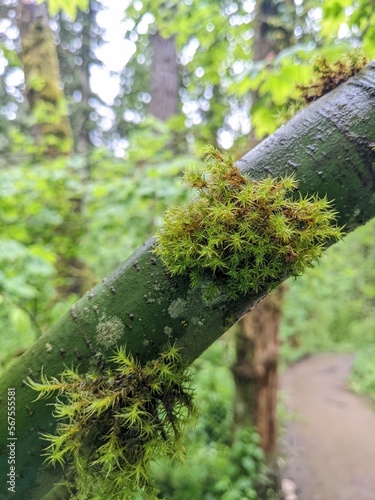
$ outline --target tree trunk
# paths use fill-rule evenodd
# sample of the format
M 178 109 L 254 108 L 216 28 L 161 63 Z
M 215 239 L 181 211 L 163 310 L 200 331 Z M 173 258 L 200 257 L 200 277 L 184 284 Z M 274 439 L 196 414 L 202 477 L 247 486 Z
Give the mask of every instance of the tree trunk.
M 255 426 L 260 436 L 261 445 L 267 456 L 271 456 L 276 446 L 277 434 L 277 377 L 279 353 L 279 329 L 283 288 L 283 286 L 265 298 L 249 313 L 241 319 L 237 333 L 237 351 L 235 364 L 232 369 L 235 383 L 234 410 L 233 422 L 235 428 L 250 426 Z M 254 61 L 272 60 L 279 50 L 283 49 L 283 40 L 275 36 L 271 18 L 278 16 L 278 6 L 271 0 L 257 1 L 256 13 L 253 23 L 254 34 L 252 50 Z M 256 146 L 257 140 L 252 129 L 249 139 L 250 148 Z M 254 90 L 251 94 L 253 106 L 259 98 L 258 92 Z
M 152 251 L 154 240 L 150 240 L 110 276 L 80 299 L 62 319 L 32 345 L 0 378 L 0 471 L 3 485 L 7 485 L 9 443 L 14 443 L 16 456 L 16 485 L 18 498 L 41 500 L 63 473 L 60 469 L 43 465 L 42 449 L 44 445 L 39 439 L 39 433 L 54 433 L 56 424 L 49 405 L 43 400 L 35 401 L 35 393 L 22 383 L 28 375 L 39 381 L 42 368 L 44 375 L 58 377 L 66 367 L 79 366 L 80 373 L 103 367 L 103 356 L 111 356 L 116 345 L 124 345 L 140 362 L 155 358 L 167 342 L 177 342 L 187 360 L 191 362 L 262 298 L 265 292 L 252 292 L 234 301 L 223 295 L 213 301 L 203 300 L 204 284 L 192 289 L 188 278 L 184 274 L 172 277 Z M 308 107 L 238 161 L 237 165 L 244 174 L 256 179 L 294 174 L 299 183 L 300 195 L 313 194 L 328 197 L 338 214 L 339 225 L 346 224 L 346 230 L 351 231 L 375 216 L 375 174 L 373 168 L 375 161 L 375 63 L 371 63 L 366 69 Z M 103 344 L 98 334 L 104 324 L 115 317 L 122 322 L 124 329 L 113 339 L 113 344 Z M 8 433 L 7 402 L 9 388 L 14 388 L 16 400 L 16 440 Z M 14 498 L 14 494 L 6 491 L 3 498 Z
M 167 39 L 163 38 L 157 31 L 151 38 L 151 42 L 153 50 L 153 56 L 151 70 L 151 79 L 150 88 L 151 100 L 149 108 L 149 112 L 162 121 L 166 121 L 177 112 L 178 95 L 179 85 L 179 72 L 175 40 L 175 36 L 172 36 Z
M 32 0 L 20 0 L 18 7 L 18 16 L 17 20 L 22 43 L 21 60 L 24 69 L 26 88 L 26 96 L 36 124 L 33 129 L 37 144 L 42 147 L 40 153 L 52 157 L 70 153 L 73 145 L 73 137 L 64 94 L 62 89 L 58 62 L 56 50 L 48 23 L 48 16 L 45 4 L 37 4 Z
M 90 99 L 93 95 L 91 90 L 90 77 L 90 67 L 95 61 L 94 53 L 95 37 L 100 36 L 94 32 L 97 27 L 96 18 L 98 13 L 97 4 L 94 0 L 89 0 L 87 11 L 79 13 L 79 22 L 82 23 L 81 48 L 79 52 L 82 62 L 79 66 L 74 68 L 79 85 L 78 88 L 81 94 L 81 98 L 76 111 L 77 115 L 75 129 L 75 147 L 77 152 L 88 160 L 88 156 L 91 146 L 91 142 L 89 133 L 92 126 L 90 122 L 90 113 L 94 110 L 90 104 Z M 89 165 L 87 165 L 86 170 L 87 176 L 89 173 Z M 67 67 L 65 71 L 69 71 Z
M 89 104 L 89 100 L 91 96 L 90 75 L 90 62 L 91 42 L 91 34 L 90 34 L 92 19 L 96 16 L 92 9 L 92 3 L 90 0 L 88 12 L 84 14 L 83 22 L 82 41 L 82 63 L 79 70 L 80 88 L 82 97 L 81 104 L 81 125 L 78 132 L 78 136 L 76 140 L 76 148 L 79 153 L 87 158 L 91 144 L 88 128 L 89 116 L 91 109 Z
M 33 131 L 38 155 L 51 159 L 65 155 L 70 155 L 73 151 L 73 135 L 64 94 L 61 83 L 59 66 L 56 48 L 48 22 L 48 14 L 45 4 L 36 4 L 34 0 L 20 0 L 18 7 L 18 25 L 22 44 L 21 59 L 24 71 L 26 86 L 26 95 L 35 124 Z M 78 196 L 71 196 L 68 201 L 71 206 L 70 213 L 56 230 L 56 235 L 64 240 L 73 242 L 68 255 L 62 250 L 57 248 L 57 289 L 60 296 L 65 297 L 71 294 L 82 294 L 85 288 L 85 283 L 88 278 L 87 268 L 76 255 L 78 247 L 76 242 L 80 239 L 84 229 L 81 214 L 81 207 L 82 199 Z M 72 171 L 72 176 L 77 175 Z M 69 196 L 68 187 L 66 193 Z
M 241 319 L 237 340 L 237 361 L 233 369 L 235 384 L 234 419 L 235 428 L 255 425 L 261 439 L 260 443 L 263 449 L 268 456 L 273 452 L 277 437 L 277 399 L 278 377 L 279 341 L 279 325 L 284 286 L 280 285 L 277 290 L 266 297 Z

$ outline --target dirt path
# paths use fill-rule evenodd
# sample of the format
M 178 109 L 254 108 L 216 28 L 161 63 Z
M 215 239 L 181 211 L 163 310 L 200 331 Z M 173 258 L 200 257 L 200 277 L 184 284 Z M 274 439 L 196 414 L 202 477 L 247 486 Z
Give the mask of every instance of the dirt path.
M 302 361 L 288 369 L 282 378 L 282 386 L 288 410 L 292 412 L 292 418 L 287 427 L 287 431 L 282 441 L 283 450 L 289 458 L 282 477 L 290 479 L 297 484 L 297 500 L 375 500 L 375 406 L 347 390 L 346 384 L 354 356 L 342 354 L 322 354 Z

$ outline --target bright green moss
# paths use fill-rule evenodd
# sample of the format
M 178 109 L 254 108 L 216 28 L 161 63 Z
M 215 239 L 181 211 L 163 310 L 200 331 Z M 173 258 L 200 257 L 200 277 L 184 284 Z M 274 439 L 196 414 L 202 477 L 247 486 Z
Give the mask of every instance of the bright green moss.
M 185 455 L 182 440 L 185 428 L 195 420 L 197 412 L 193 399 L 190 375 L 177 347 L 172 345 L 155 360 L 142 366 L 129 354 L 122 349 L 118 350 L 111 360 L 115 364 L 115 369 L 109 369 L 103 374 L 86 373 L 81 375 L 72 370 L 65 370 L 60 379 L 43 377 L 40 384 L 28 379 L 28 385 L 40 393 L 38 399 L 58 394 L 54 405 L 54 415 L 59 421 L 56 435 L 46 434 L 41 435 L 49 444 L 45 451 L 49 464 L 69 463 L 73 482 L 70 498 L 85 499 L 89 498 L 126 500 L 133 499 L 137 491 L 141 490 L 150 498 L 156 498 L 157 490 L 150 469 L 151 462 L 165 455 L 173 459 L 181 459 Z
M 292 177 L 277 179 L 267 178 L 260 181 L 254 181 L 242 175 L 229 156 L 210 148 L 206 160 L 204 169 L 186 172 L 185 180 L 189 187 L 197 189 L 200 194 L 186 206 L 171 208 L 166 212 L 161 230 L 157 234 L 157 244 L 155 251 L 172 274 L 188 273 L 193 286 L 199 285 L 208 278 L 231 298 L 254 291 L 269 290 L 278 285 L 281 280 L 289 275 L 298 276 L 318 259 L 327 244 L 340 238 L 341 230 L 334 224 L 335 214 L 327 199 L 315 196 L 303 198 L 297 193 L 297 181 Z

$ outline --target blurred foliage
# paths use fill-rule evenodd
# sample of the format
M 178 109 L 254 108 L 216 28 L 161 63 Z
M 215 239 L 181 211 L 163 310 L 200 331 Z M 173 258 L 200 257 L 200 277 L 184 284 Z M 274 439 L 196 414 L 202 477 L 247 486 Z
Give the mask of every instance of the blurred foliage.
M 371 345 L 370 347 L 360 351 L 355 360 L 353 365 L 350 383 L 351 388 L 356 392 L 370 396 L 375 402 L 375 348 Z M 373 321 L 371 326 L 374 330 L 375 325 L 375 321 Z
M 233 435 L 231 430 L 234 390 L 234 382 L 229 368 L 235 358 L 235 345 L 230 335 L 226 334 L 223 338 L 210 347 L 192 366 L 196 388 L 196 400 L 200 407 L 200 415 L 197 427 L 190 432 L 187 444 L 187 458 L 184 464 L 177 466 L 166 461 L 161 461 L 154 465 L 154 472 L 158 479 L 158 485 L 161 491 L 159 497 L 169 499 L 194 500 L 198 499 L 207 500 L 221 499 L 230 500 L 249 500 L 254 499 L 275 500 L 280 498 L 274 479 L 265 465 L 263 452 L 259 444 L 259 437 L 253 428 L 244 429 Z M 134 500 L 142 500 L 140 495 Z
M 143 130 L 136 130 L 131 136 L 132 140 L 128 152 L 129 157 L 126 161 L 114 158 L 103 150 L 93 150 L 90 161 L 90 182 L 86 188 L 84 215 L 87 219 L 87 231 L 82 240 L 82 251 L 87 261 L 99 276 L 107 275 L 114 267 L 125 259 L 147 239 L 153 235 L 157 226 L 161 223 L 160 217 L 169 205 L 187 201 L 191 194 L 183 188 L 181 176 L 183 170 L 193 162 L 193 156 L 185 154 L 173 156 L 168 147 L 171 137 L 168 126 L 150 117 Z
M 2 325 L 9 336 L 25 338 L 24 332 L 28 330 L 27 326 L 32 327 L 35 337 L 45 330 L 52 322 L 57 320 L 62 309 L 56 302 L 57 296 L 57 287 L 61 284 L 57 273 L 59 256 L 63 255 L 68 257 L 73 250 L 72 239 L 78 237 L 72 213 L 73 198 L 82 193 L 82 184 L 79 172 L 74 170 L 73 159 L 57 158 L 47 164 L 36 162 L 32 164 L 28 161 L 1 170 L 0 177 L 0 255 L 1 264 L 0 279 L 0 316 Z M 71 226 L 68 234 L 63 226 L 68 214 Z M 71 296 L 67 302 L 72 303 L 76 297 Z M 64 309 L 70 306 L 66 303 Z M 6 355 L 6 349 L 1 354 Z
M 55 15 L 61 10 L 65 12 L 68 15 L 74 20 L 76 18 L 78 9 L 87 9 L 89 4 L 89 0 L 47 0 L 48 9 L 51 15 Z M 39 3 L 43 3 L 40 0 Z
M 190 165 L 192 156 L 180 155 L 172 158 L 167 145 L 171 138 L 168 128 L 161 123 L 150 119 L 143 134 L 138 131 L 134 134 L 128 160 L 117 159 L 103 149 L 93 149 L 88 157 L 77 156 L 55 158 L 47 163 L 34 160 L 32 147 L 21 163 L 0 169 L 0 305 L 0 320 L 8 339 L 12 337 L 16 349 L 18 338 L 24 338 L 24 331 L 32 327 L 35 333 L 26 337 L 29 341 L 45 331 L 78 297 L 73 295 L 63 303 L 57 291 L 58 286 L 65 285 L 58 274 L 59 256 L 63 254 L 68 257 L 79 241 L 78 257 L 85 261 L 96 281 L 110 272 L 155 232 L 159 217 L 170 204 L 184 203 L 190 195 L 182 188 L 181 171 Z M 77 198 L 81 200 L 81 211 L 76 217 L 83 218 L 83 223 L 75 224 L 74 209 Z M 5 357 L 9 354 L 4 348 L 1 355 Z M 70 228 L 61 226 L 69 220 Z M 22 140 L 19 134 L 18 143 Z
M 305 274 L 295 282 L 289 282 L 289 291 L 286 296 L 282 321 L 282 358 L 288 363 L 311 353 L 324 350 L 357 352 L 375 343 L 375 271 L 373 263 L 375 258 L 374 238 L 375 234 L 375 221 L 372 221 L 345 237 L 343 241 L 329 248 L 315 268 L 307 270 Z

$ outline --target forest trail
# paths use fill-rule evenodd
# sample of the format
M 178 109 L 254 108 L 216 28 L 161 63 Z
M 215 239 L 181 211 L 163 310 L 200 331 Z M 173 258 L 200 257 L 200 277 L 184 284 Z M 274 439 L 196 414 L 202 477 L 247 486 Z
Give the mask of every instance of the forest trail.
M 285 434 L 282 439 L 282 450 L 287 460 L 287 464 L 282 473 L 283 477 L 292 480 L 297 486 L 296 494 L 289 497 L 300 500 L 375 500 L 375 405 L 366 399 L 356 395 L 348 390 L 348 378 L 354 356 L 345 354 L 321 354 L 301 361 L 287 369 L 282 378 L 281 386 L 285 399 L 285 403 L 290 416 Z

